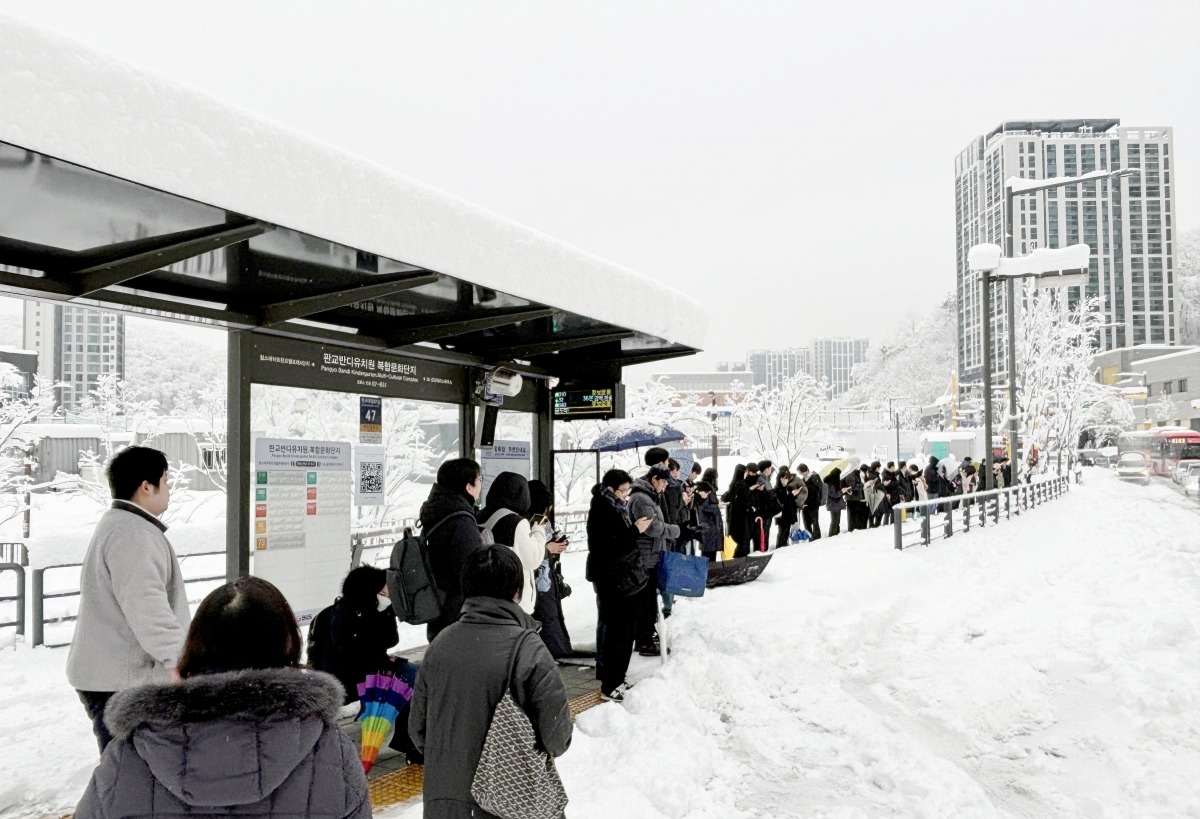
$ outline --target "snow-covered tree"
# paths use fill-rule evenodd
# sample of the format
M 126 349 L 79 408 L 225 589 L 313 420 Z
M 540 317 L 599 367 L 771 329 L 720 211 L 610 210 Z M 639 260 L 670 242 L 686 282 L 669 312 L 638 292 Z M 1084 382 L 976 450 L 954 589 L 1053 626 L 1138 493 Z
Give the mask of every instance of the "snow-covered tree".
M 948 294 L 923 316 L 911 316 L 886 340 L 869 348 L 866 361 L 854 369 L 855 385 L 838 399 L 838 406 L 866 409 L 887 409 L 889 396 L 906 399 L 906 404 L 917 407 L 931 404 L 946 392 L 956 370 L 957 330 L 956 302 L 953 294 Z
M 1180 235 L 1176 245 L 1178 261 L 1175 278 L 1175 298 L 1180 307 L 1179 344 L 1200 345 L 1200 229 L 1194 229 Z
M 1155 421 L 1162 422 L 1171 421 L 1177 419 L 1177 414 L 1172 396 L 1164 393 L 1147 408 L 1147 412 L 1148 418 Z
M 822 416 L 828 406 L 825 392 L 817 381 L 808 373 L 800 373 L 787 379 L 777 388 L 769 390 L 761 385 L 748 392 L 732 412 L 739 423 L 739 440 L 733 443 L 737 453 L 753 457 L 767 457 L 781 464 L 793 464 L 815 444 L 827 441 L 832 435 L 822 423 Z
M 1072 309 L 1061 291 L 1039 288 L 1027 282 L 1022 289 L 1022 312 L 1018 323 L 1016 380 L 1018 403 L 1018 428 L 1026 451 L 1032 442 L 1044 451 L 1051 441 L 1062 447 L 1074 448 L 1088 419 L 1085 404 L 1092 405 L 1111 396 L 1111 389 L 1096 381 L 1092 359 L 1094 352 L 1091 342 L 1099 331 L 1103 319 L 1097 299 L 1083 299 Z M 996 430 L 1005 428 L 1004 418 L 1000 418 Z M 1049 460 L 1042 460 L 1042 469 L 1047 468 Z M 1003 402 L 998 402 L 997 410 L 1003 412 Z
M 30 480 L 25 474 L 28 447 L 34 442 L 33 438 L 22 434 L 25 425 L 52 414 L 56 405 L 56 384 L 43 376 L 37 376 L 29 397 L 0 400 L 0 524 L 25 511 L 26 503 L 24 491 Z M 7 363 L 0 363 L 0 382 L 10 386 L 20 380 L 15 367 Z

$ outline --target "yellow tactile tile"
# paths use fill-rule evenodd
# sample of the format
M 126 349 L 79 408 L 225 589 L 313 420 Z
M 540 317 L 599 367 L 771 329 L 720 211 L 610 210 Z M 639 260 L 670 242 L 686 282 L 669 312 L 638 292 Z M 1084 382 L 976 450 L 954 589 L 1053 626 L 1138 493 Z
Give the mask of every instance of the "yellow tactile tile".
M 376 808 L 394 805 L 421 796 L 423 787 L 423 765 L 407 765 L 402 768 L 367 781 L 372 805 Z
M 380 808 L 398 804 L 420 796 L 423 788 L 423 767 L 419 765 L 408 765 L 397 770 L 374 778 L 367 783 L 373 808 Z M 584 711 L 601 704 L 600 692 L 596 690 L 569 700 L 570 711 L 573 717 Z
M 570 711 L 573 717 L 584 711 L 601 704 L 602 702 L 599 689 L 573 698 L 569 702 Z

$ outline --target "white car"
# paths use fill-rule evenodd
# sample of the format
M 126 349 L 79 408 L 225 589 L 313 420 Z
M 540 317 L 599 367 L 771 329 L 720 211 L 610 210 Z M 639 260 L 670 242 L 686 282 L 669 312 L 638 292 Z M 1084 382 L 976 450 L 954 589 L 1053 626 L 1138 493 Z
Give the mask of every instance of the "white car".
M 1179 484 L 1193 465 L 1200 465 L 1200 459 L 1181 459 L 1173 470 L 1171 475 L 1173 482 Z
M 1126 452 L 1119 456 L 1115 469 L 1117 477 L 1122 480 L 1135 481 L 1145 484 L 1149 484 L 1150 466 L 1143 454 L 1139 452 Z
M 1200 494 L 1200 462 L 1191 465 L 1180 481 L 1184 489 L 1185 495 Z

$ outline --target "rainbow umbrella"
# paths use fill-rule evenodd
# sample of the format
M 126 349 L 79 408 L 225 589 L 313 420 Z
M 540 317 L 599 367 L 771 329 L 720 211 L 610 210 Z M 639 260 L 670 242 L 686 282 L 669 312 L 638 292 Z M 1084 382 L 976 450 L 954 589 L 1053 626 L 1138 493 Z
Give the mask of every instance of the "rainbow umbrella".
M 364 681 L 357 686 L 361 705 L 359 717 L 361 724 L 361 759 L 365 773 L 369 772 L 396 721 L 398 714 L 411 699 L 418 667 L 409 662 L 398 662 L 394 671 L 389 670 L 367 676 Z

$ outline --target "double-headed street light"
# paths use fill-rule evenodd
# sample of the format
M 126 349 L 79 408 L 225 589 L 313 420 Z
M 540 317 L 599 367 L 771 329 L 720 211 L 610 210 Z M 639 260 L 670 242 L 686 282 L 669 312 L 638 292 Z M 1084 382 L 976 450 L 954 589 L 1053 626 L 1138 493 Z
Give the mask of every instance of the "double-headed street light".
M 1085 244 L 1078 244 L 1059 249 L 1040 248 L 1025 256 L 1014 258 L 1004 258 L 1000 246 L 993 244 L 980 244 L 972 247 L 968 253 L 968 269 L 980 273 L 982 293 L 983 355 L 985 450 L 985 462 L 983 478 L 985 491 L 994 487 L 992 434 L 992 340 L 990 283 L 996 280 L 1033 277 L 1043 286 L 1058 287 L 1076 286 L 1087 283 L 1090 248 Z M 1012 391 L 1015 380 L 1015 355 L 1010 351 L 1009 388 Z M 1013 445 L 1011 463 L 1014 485 L 1017 477 L 1015 440 L 1015 434 L 1009 442 Z M 1015 418 L 1015 399 L 1009 410 Z
M 1056 177 L 1041 179 L 1009 178 L 1005 184 L 1006 256 L 1008 260 L 1017 261 L 1015 254 L 1015 232 L 1013 206 L 1015 196 L 1038 192 L 1060 187 L 1106 179 L 1116 179 L 1141 174 L 1138 169 L 1129 168 L 1114 171 L 1097 170 L 1074 177 Z M 1041 277 L 1053 271 L 1031 270 L 1024 273 L 996 274 L 995 278 L 1002 276 L 1006 278 L 1008 370 L 1009 438 L 1012 482 L 1016 483 L 1020 467 L 1019 460 L 1017 403 L 1015 369 L 1015 279 L 1027 276 Z M 982 277 L 985 360 L 991 357 L 990 297 L 989 276 L 985 273 Z M 987 443 L 988 465 L 985 486 L 990 486 L 992 480 L 991 469 L 991 417 L 990 412 L 991 392 L 986 389 L 988 439 Z M 1087 285 L 1087 258 L 1082 265 L 1083 271 L 1068 281 L 1061 278 L 1051 286 Z M 990 382 L 990 368 L 985 367 L 985 382 Z M 1030 260 L 1040 252 L 1036 250 L 1031 254 L 1021 258 Z

